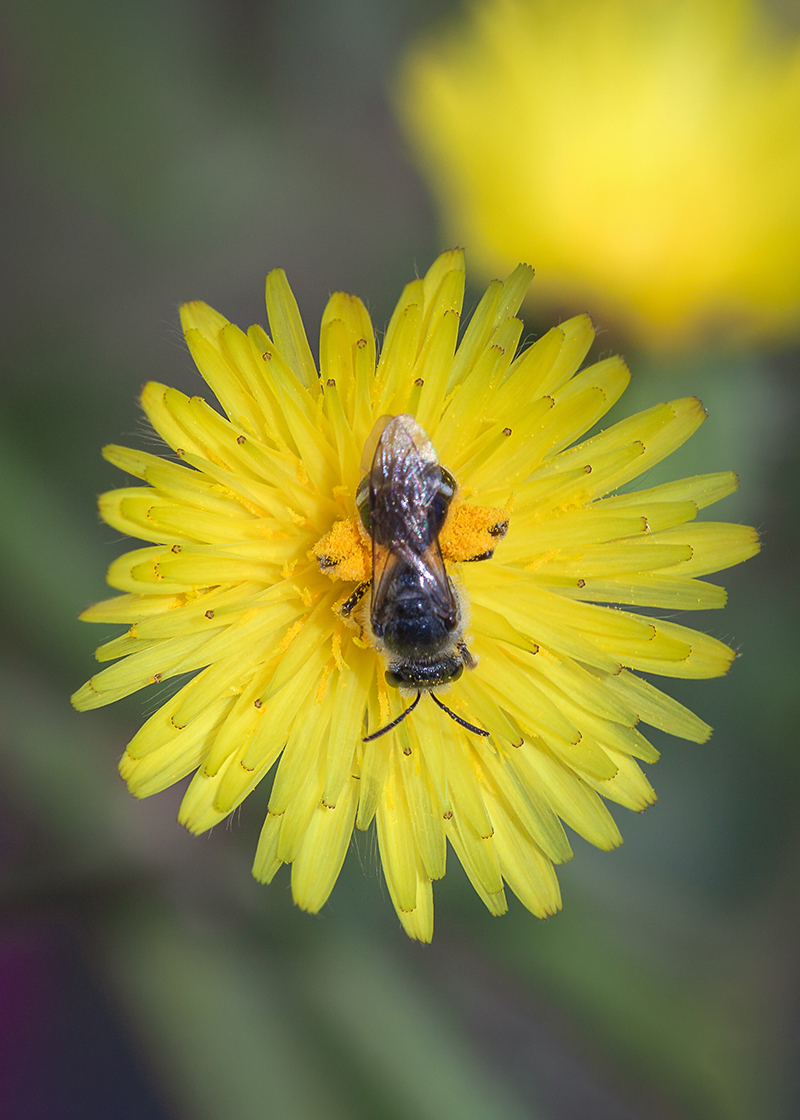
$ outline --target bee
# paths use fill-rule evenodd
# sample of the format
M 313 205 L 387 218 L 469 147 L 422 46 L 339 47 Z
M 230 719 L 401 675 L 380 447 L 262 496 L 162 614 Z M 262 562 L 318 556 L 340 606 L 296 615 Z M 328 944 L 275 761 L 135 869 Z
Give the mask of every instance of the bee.
M 415 709 L 424 692 L 456 722 L 476 735 L 487 736 L 488 732 L 463 720 L 440 700 L 434 690 L 459 679 L 465 668 L 472 669 L 476 663 L 464 640 L 460 597 L 445 568 L 438 539 L 457 488 L 452 474 L 440 465 L 431 440 L 412 416 L 403 414 L 388 420 L 380 435 L 369 472 L 360 485 L 355 499 L 359 514 L 372 542 L 372 584 L 362 584 L 341 608 L 346 617 L 370 589 L 369 626 L 374 644 L 386 660 L 386 683 L 403 690 L 416 690 L 416 698 L 395 720 L 364 738 L 366 743 L 392 730 Z

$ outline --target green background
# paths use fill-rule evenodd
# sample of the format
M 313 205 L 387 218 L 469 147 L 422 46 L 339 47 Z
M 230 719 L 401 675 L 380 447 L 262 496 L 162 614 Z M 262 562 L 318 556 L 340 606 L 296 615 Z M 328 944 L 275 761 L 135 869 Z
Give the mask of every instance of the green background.
M 649 772 L 661 800 L 643 816 L 616 813 L 627 843 L 606 855 L 576 839 L 576 860 L 560 872 L 565 912 L 543 924 L 515 904 L 502 920 L 488 916 L 451 855 L 449 875 L 436 889 L 436 932 L 432 947 L 414 945 L 401 933 L 380 875 L 374 836 L 358 836 L 329 905 L 315 918 L 293 908 L 285 874 L 265 889 L 248 874 L 267 796 L 261 789 L 211 837 L 192 838 L 175 823 L 179 789 L 138 804 L 115 773 L 122 746 L 159 699 L 147 694 L 87 716 L 71 712 L 67 696 L 93 672 L 92 650 L 109 633 L 75 621 L 81 607 L 105 595 L 103 571 L 125 545 L 96 515 L 95 496 L 121 479 L 98 453 L 107 441 L 149 445 L 136 397 L 149 377 L 195 392 L 199 381 L 179 333 L 178 305 L 202 298 L 241 325 L 264 320 L 263 279 L 270 267 L 285 267 L 316 345 L 316 325 L 331 290 L 356 291 L 382 329 L 403 284 L 442 250 L 434 207 L 394 123 L 388 90 L 403 47 L 454 5 L 420 0 L 318 2 L 14 0 L 2 18 L 2 415 L 0 419 L 0 555 L 2 624 L 0 782 L 0 1091 L 8 1120 L 258 1118 L 637 1120 L 776 1120 L 800 1115 L 798 919 L 798 578 L 797 352 L 688 355 L 660 362 L 624 347 L 635 381 L 615 415 L 689 392 L 703 397 L 711 417 L 691 443 L 649 479 L 736 468 L 743 486 L 710 516 L 756 524 L 765 538 L 763 555 L 722 578 L 731 593 L 727 611 L 689 619 L 742 653 L 725 680 L 669 684 L 669 690 L 716 727 L 705 747 L 655 738 L 664 758 Z M 534 307 L 527 312 L 530 338 L 543 329 Z M 607 354 L 612 323 L 593 356 Z

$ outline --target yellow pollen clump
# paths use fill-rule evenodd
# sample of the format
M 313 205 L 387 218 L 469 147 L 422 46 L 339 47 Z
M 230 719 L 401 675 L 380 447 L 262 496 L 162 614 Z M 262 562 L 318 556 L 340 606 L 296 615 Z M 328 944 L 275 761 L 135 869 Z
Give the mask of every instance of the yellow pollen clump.
M 362 582 L 370 580 L 372 568 L 370 547 L 361 532 L 356 517 L 336 522 L 330 531 L 322 537 L 312 549 L 322 571 L 332 579 Z
M 507 509 L 483 506 L 460 505 L 451 510 L 440 537 L 440 542 L 443 558 L 452 562 L 467 561 L 492 554 L 499 541 L 505 536 L 508 528 L 509 514 Z

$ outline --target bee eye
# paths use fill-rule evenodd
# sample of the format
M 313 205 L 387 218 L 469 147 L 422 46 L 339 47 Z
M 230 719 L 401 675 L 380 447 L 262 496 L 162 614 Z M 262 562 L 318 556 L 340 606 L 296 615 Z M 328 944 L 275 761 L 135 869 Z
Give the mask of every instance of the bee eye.
M 387 669 L 385 675 L 386 683 L 392 687 L 399 687 L 401 684 L 406 683 L 403 678 L 390 669 Z

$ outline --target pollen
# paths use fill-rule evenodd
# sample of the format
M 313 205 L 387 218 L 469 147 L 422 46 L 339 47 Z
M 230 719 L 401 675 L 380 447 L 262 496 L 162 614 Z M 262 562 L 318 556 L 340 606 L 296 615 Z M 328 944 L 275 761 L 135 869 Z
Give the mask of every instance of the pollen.
M 370 547 L 360 529 L 356 517 L 335 523 L 329 532 L 324 535 L 314 546 L 312 550 L 321 571 L 332 579 L 365 582 L 371 577 L 372 564 Z
M 507 509 L 483 506 L 460 504 L 452 508 L 443 529 L 440 539 L 443 558 L 450 562 L 472 561 L 491 557 L 499 541 L 505 537 L 509 524 L 509 513 Z

